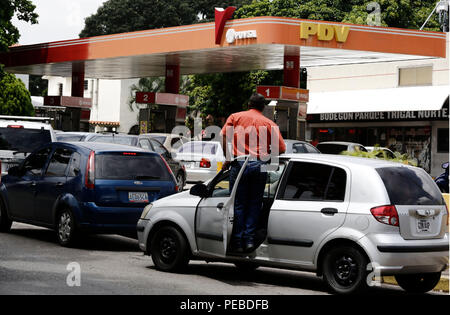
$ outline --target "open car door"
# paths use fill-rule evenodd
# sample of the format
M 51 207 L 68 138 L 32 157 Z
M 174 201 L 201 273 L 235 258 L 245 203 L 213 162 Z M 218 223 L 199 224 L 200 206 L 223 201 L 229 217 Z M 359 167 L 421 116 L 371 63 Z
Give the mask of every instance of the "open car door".
M 225 257 L 233 228 L 234 208 L 235 197 L 238 185 L 248 163 L 248 157 L 239 173 L 232 191 L 229 191 L 229 172 L 221 172 L 212 180 L 208 186 L 209 196 L 201 200 L 197 207 L 195 219 L 195 231 L 198 249 L 202 253 L 218 257 Z

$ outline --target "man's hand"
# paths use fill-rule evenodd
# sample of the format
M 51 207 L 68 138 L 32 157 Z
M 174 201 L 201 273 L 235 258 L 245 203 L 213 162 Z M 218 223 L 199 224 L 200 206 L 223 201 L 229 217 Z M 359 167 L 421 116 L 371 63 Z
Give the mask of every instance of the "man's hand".
M 225 161 L 223 164 L 222 169 L 225 170 L 226 170 L 230 167 L 231 163 L 230 161 Z

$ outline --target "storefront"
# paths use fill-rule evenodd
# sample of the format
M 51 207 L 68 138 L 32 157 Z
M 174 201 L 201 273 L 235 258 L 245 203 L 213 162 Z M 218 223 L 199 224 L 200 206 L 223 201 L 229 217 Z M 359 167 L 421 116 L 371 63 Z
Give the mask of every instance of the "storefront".
M 367 146 L 373 146 L 378 145 L 403 154 L 406 153 L 417 160 L 419 166 L 423 168 L 433 176 L 442 173 L 441 164 L 448 161 L 449 147 L 449 101 L 448 90 L 446 99 L 441 96 L 443 102 L 438 110 L 395 110 L 396 107 L 392 106 L 393 110 L 381 111 L 348 112 L 334 113 L 329 112 L 315 113 L 310 113 L 307 117 L 309 138 L 314 142 L 335 141 L 342 141 L 355 142 Z M 339 99 L 335 99 L 335 103 L 339 103 Z M 427 107 L 437 107 L 431 104 Z M 415 104 L 411 103 L 411 109 Z

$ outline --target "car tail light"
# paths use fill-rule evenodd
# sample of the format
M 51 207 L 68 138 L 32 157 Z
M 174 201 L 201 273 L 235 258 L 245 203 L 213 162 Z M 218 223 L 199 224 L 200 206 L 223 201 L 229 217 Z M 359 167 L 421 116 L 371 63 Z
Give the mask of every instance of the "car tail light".
M 123 152 L 122 154 L 126 156 L 135 156 L 138 154 L 134 152 Z
M 2 164 L 0 160 L 0 182 L 1 184 L 2 170 Z
M 95 152 L 93 151 L 92 150 L 89 156 L 86 169 L 85 180 L 85 187 L 89 189 L 94 189 L 95 185 Z
M 385 206 L 375 207 L 370 210 L 375 219 L 381 223 L 394 226 L 399 226 L 399 218 L 398 213 L 395 206 L 393 205 L 389 205 Z
M 22 125 L 8 125 L 7 128 L 19 129 L 23 129 L 25 127 Z
M 449 226 L 449 213 L 448 208 L 446 203 L 445 207 L 446 206 L 447 220 L 446 225 Z M 1 167 L 1 163 L 0 165 Z
M 201 169 L 202 168 L 209 168 L 211 167 L 211 163 L 210 160 L 206 159 L 207 158 L 202 158 L 199 165 Z

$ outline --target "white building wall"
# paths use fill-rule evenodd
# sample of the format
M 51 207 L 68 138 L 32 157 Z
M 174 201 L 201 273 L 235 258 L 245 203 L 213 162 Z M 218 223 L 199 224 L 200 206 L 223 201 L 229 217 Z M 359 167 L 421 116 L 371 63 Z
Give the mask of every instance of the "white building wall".
M 130 88 L 133 84 L 137 84 L 139 80 L 137 79 L 128 79 L 126 80 L 121 80 L 121 86 L 120 109 L 120 125 L 119 132 L 125 133 L 129 133 L 131 128 L 138 123 L 139 110 L 134 105 L 133 108 L 134 110 L 130 109 L 129 102 L 131 96 L 131 92 Z

